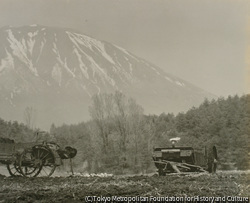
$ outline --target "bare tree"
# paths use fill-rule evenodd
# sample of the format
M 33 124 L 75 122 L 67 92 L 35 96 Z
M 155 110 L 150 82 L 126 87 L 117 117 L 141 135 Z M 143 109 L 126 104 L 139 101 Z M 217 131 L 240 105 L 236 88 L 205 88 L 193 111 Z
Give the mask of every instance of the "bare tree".
M 133 154 L 133 164 L 135 168 L 139 163 L 140 155 L 140 146 L 142 142 L 142 140 L 145 134 L 144 131 L 145 125 L 144 121 L 143 108 L 139 105 L 138 105 L 134 99 L 129 99 L 128 104 L 128 108 L 129 114 L 128 118 L 129 132 L 130 148 L 132 148 Z
M 24 119 L 25 123 L 29 128 L 34 129 L 36 121 L 37 112 L 36 109 L 35 109 L 32 107 L 26 107 L 24 111 Z
M 97 133 L 102 141 L 103 155 L 107 157 L 108 162 L 105 164 L 109 164 L 112 157 L 113 162 L 118 164 L 123 169 L 129 165 L 133 165 L 136 170 L 140 170 L 144 165 L 148 163 L 148 160 L 143 161 L 148 154 L 150 150 L 151 139 L 148 138 L 152 135 L 146 135 L 148 132 L 147 126 L 143 112 L 143 108 L 139 105 L 138 105 L 134 99 L 129 99 L 122 93 L 117 91 L 113 94 L 101 94 L 93 96 L 92 100 L 92 104 L 90 107 L 90 114 L 95 124 Z
M 128 135 L 128 128 L 127 124 L 128 124 L 127 120 L 128 116 L 128 104 L 125 95 L 120 92 L 116 91 L 114 95 L 114 113 L 113 117 L 115 125 L 115 127 L 120 136 L 120 148 L 121 152 L 125 153 L 126 151 L 126 143 Z
M 97 128 L 98 128 L 99 134 L 102 139 L 103 143 L 103 150 L 104 154 L 106 154 L 108 150 L 109 142 L 110 127 L 109 120 L 108 120 L 111 115 L 112 104 L 111 99 L 111 98 L 113 98 L 106 94 L 102 94 L 98 95 L 94 95 L 92 98 L 92 104 L 89 109 L 90 114 L 92 118 L 96 124 Z

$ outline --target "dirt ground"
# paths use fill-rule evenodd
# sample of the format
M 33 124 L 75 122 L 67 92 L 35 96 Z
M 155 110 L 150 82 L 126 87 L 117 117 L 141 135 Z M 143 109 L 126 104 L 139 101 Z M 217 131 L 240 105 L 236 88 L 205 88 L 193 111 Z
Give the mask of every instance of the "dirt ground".
M 158 175 L 124 176 L 98 177 L 83 177 L 79 176 L 34 178 L 14 177 L 7 177 L 3 175 L 0 175 L 0 203 L 7 202 L 85 202 L 87 196 L 91 196 L 89 200 L 93 200 L 92 196 L 99 197 L 100 202 L 105 202 L 104 199 L 100 199 L 100 197 L 110 197 L 114 196 L 125 197 L 190 197 L 198 196 L 203 197 L 222 197 L 226 196 L 235 197 L 250 197 L 250 174 L 245 172 L 226 172 L 219 172 L 213 175 L 209 174 L 199 174 L 197 173 L 181 175 L 168 175 L 160 178 Z M 152 202 L 157 199 L 151 199 Z

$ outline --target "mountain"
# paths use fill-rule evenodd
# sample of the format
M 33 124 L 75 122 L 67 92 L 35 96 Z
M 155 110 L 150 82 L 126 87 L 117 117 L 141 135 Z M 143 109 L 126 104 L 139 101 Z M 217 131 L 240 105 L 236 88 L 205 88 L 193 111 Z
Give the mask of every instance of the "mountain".
M 76 31 L 69 29 L 32 25 L 33 26 L 13 27 L 4 27 L 0 29 L 0 117 L 9 120 L 16 120 L 24 122 L 24 108 L 31 107 L 36 110 L 36 126 L 42 128 L 48 129 L 51 124 L 74 123 L 89 119 L 88 107 L 92 95 L 103 92 L 112 92 L 118 89 L 128 96 L 135 98 L 139 104 L 143 106 L 145 113 L 158 114 L 164 112 L 177 112 L 187 110 L 193 106 L 199 105 L 205 98 L 213 98 L 214 96 L 195 86 L 181 79 L 166 73 L 158 67 L 116 45 L 103 41 L 98 40 Z

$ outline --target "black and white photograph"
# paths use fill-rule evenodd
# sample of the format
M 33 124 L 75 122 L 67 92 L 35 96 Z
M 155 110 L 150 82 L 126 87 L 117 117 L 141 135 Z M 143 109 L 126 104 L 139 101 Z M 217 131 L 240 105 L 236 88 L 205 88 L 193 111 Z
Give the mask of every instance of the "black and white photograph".
M 0 0 L 0 203 L 53 202 L 223 202 L 249 202 L 250 194 L 250 0 Z

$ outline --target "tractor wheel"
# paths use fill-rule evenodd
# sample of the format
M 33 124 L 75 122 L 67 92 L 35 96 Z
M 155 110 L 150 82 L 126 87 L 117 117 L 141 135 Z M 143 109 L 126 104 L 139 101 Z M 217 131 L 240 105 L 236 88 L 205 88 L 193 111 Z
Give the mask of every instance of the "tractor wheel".
M 214 146 L 210 146 L 206 148 L 206 152 L 207 166 L 207 171 L 210 173 L 215 173 L 217 168 L 217 158 L 218 160 L 217 154 L 217 150 L 216 146 L 212 145 Z

